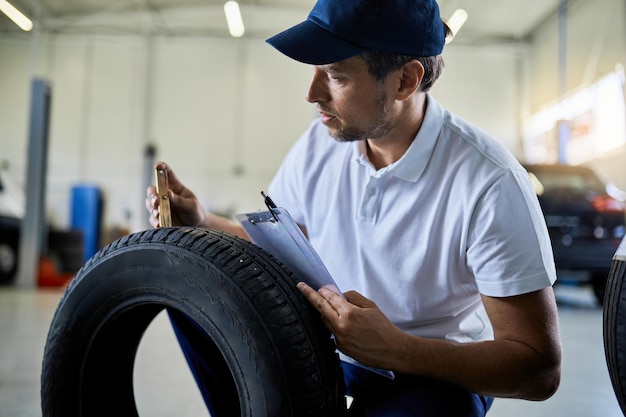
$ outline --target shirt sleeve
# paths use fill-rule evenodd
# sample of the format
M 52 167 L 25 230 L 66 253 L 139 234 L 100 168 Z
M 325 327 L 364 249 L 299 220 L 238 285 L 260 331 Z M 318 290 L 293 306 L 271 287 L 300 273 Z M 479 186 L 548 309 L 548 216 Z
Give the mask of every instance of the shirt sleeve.
M 544 218 L 535 193 L 526 173 L 522 170 L 507 170 L 484 192 L 475 209 L 468 238 L 467 251 L 467 263 L 475 278 L 478 289 L 484 295 L 498 297 L 512 296 L 531 292 L 550 286 L 556 281 L 556 273 L 551 245 Z

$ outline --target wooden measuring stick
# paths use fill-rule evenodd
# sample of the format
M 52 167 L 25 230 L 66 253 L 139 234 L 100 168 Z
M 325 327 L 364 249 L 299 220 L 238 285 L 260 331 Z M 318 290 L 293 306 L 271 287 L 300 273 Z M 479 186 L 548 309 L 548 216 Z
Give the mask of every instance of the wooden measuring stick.
M 155 172 L 156 180 L 156 184 L 157 194 L 160 201 L 159 202 L 158 211 L 159 209 L 159 223 L 160 227 L 172 227 L 172 222 L 169 197 L 168 192 L 168 184 L 167 171 L 163 169 L 156 169 Z

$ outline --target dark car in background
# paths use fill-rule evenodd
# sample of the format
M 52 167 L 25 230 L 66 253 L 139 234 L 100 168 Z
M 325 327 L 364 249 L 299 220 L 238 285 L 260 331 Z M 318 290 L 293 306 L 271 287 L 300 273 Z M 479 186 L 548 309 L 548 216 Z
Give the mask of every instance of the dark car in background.
M 4 173 L 0 164 L 0 285 L 11 284 L 15 281 L 18 267 L 21 231 L 21 226 L 25 211 L 25 198 L 19 185 L 9 179 Z M 45 225 L 42 259 L 53 264 L 53 278 L 56 278 L 58 274 L 71 274 L 77 271 L 83 265 L 84 259 L 83 236 L 80 231 L 72 230 L 61 230 Z M 39 285 L 57 285 L 55 279 L 48 280 L 43 284 L 41 271 L 39 271 Z
M 5 180 L 0 168 L 0 284 L 6 283 L 12 281 L 16 273 L 18 258 L 18 250 L 21 221 L 24 211 L 23 196 L 12 187 L 13 184 Z
M 605 182 L 589 167 L 554 164 L 526 164 L 525 167 L 535 188 L 547 225 L 554 253 L 555 262 L 559 278 L 565 276 L 567 271 L 584 271 L 588 274 L 579 275 L 577 279 L 592 286 L 594 293 L 599 302 L 603 301 L 607 278 L 613 257 L 625 232 L 626 208 L 625 193 L 609 183 Z

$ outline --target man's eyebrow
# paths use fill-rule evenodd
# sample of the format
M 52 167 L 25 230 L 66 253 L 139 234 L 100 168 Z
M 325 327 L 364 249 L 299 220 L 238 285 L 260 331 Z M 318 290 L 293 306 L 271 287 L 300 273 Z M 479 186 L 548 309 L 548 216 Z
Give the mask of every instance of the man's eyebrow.
M 339 68 L 334 64 L 326 64 L 328 65 L 323 65 L 319 66 L 320 69 L 325 72 L 330 73 L 335 73 L 340 72 Z

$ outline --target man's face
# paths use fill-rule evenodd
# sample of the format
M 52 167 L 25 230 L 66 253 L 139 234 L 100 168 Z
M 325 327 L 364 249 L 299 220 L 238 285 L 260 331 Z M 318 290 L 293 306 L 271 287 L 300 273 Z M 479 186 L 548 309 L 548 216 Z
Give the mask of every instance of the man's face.
M 321 116 L 321 121 L 328 128 L 330 135 L 340 141 L 350 141 L 379 138 L 388 134 L 392 129 L 393 118 L 389 110 L 389 100 L 388 84 L 384 81 L 378 83 L 369 72 L 365 61 L 357 56 L 337 63 L 314 67 L 314 75 L 305 99 L 312 103 L 316 103 Z

